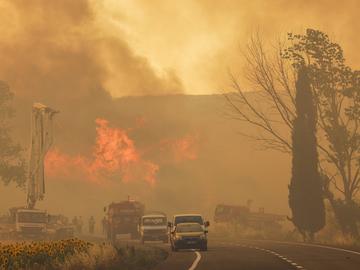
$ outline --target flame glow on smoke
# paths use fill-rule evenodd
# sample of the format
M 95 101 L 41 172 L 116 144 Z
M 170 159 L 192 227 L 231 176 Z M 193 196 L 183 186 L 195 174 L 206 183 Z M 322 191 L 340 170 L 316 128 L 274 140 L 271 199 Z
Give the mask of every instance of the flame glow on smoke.
M 127 130 L 111 127 L 107 120 L 98 118 L 96 121 L 96 142 L 91 157 L 86 157 L 82 155 L 72 156 L 64 153 L 57 148 L 55 148 L 48 152 L 45 161 L 46 174 L 50 177 L 69 177 L 82 179 L 97 183 L 102 183 L 110 178 L 120 178 L 123 182 L 127 182 L 139 180 L 145 181 L 151 185 L 155 185 L 157 173 L 161 166 L 152 161 L 143 158 L 143 152 L 136 148 L 135 143 L 130 137 Z M 196 160 L 198 149 L 197 144 L 198 136 L 188 135 L 182 138 L 173 140 L 166 140 L 161 144 L 163 149 L 171 155 L 171 158 L 166 160 L 166 163 L 172 162 L 177 163 L 186 160 Z M 156 148 L 151 151 L 156 151 L 161 150 Z
M 178 139 L 177 139 L 173 145 L 173 150 L 174 156 L 177 161 L 189 160 L 193 160 L 197 159 L 198 155 L 198 148 L 197 146 L 198 136 L 188 135 L 182 138 Z

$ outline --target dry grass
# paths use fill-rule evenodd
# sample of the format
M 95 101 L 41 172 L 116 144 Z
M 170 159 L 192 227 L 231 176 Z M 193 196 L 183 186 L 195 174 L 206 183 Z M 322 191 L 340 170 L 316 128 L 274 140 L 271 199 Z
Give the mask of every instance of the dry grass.
M 216 224 L 211 232 L 214 237 L 224 237 L 232 239 L 246 239 L 269 240 L 278 240 L 287 241 L 294 240 L 295 236 L 293 234 L 291 229 L 285 227 L 279 228 L 271 228 L 265 227 L 256 229 L 251 227 L 243 226 L 236 224 Z
M 303 240 L 301 235 L 290 222 L 286 222 L 281 228 L 275 229 L 268 228 L 256 229 L 233 224 L 216 224 L 211 234 L 216 238 L 226 238 L 230 240 L 243 239 L 270 240 L 294 242 L 302 242 Z M 315 243 L 320 244 L 338 247 L 355 250 L 360 250 L 360 241 L 355 239 L 350 236 L 344 236 L 341 231 L 332 213 L 328 211 L 327 216 L 327 222 L 325 227 L 321 231 L 316 234 Z
M 151 269 L 167 257 L 167 253 L 163 249 L 152 247 L 140 247 L 136 248 L 132 246 L 113 246 L 104 242 L 103 244 L 92 246 L 87 253 L 80 253 L 68 258 L 60 269 L 67 269 L 71 270 L 84 269 L 84 270 L 91 269 L 96 269 L 100 270 L 104 269 L 116 269 L 129 270 L 136 269 L 140 270 Z

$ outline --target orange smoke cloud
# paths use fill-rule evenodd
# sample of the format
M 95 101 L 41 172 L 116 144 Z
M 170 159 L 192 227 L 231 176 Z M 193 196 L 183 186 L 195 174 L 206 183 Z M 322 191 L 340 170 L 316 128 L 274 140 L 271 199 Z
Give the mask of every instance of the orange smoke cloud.
M 63 176 L 68 176 L 72 173 L 76 172 L 77 165 L 82 165 L 81 157 L 79 157 L 79 159 L 72 157 L 61 152 L 58 148 L 53 149 L 47 153 L 45 161 L 46 175 L 52 177 L 60 174 L 60 171 Z
M 146 154 L 152 156 L 156 162 L 162 165 L 169 165 L 173 164 L 178 165 L 183 162 L 197 160 L 199 157 L 199 151 L 200 141 L 198 133 L 189 133 L 179 138 L 163 139 L 158 143 L 152 145 L 145 150 Z
M 96 139 L 96 143 L 93 151 L 92 158 L 87 158 L 81 155 L 73 157 L 66 154 L 62 153 L 56 148 L 52 150 L 47 154 L 45 162 L 46 172 L 48 176 L 68 176 L 71 174 L 77 177 L 81 177 L 94 182 L 104 182 L 105 178 L 120 177 L 125 182 L 140 180 L 144 180 L 152 185 L 155 184 L 156 176 L 159 166 L 149 161 L 143 159 L 140 153 L 135 146 L 134 142 L 130 138 L 125 130 L 110 127 L 108 121 L 103 119 L 96 119 L 96 130 L 97 134 Z

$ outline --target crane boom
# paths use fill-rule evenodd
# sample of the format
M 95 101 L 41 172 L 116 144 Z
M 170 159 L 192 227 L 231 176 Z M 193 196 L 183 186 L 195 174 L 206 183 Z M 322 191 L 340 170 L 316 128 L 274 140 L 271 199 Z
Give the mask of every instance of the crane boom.
M 34 103 L 32 108 L 31 125 L 31 138 L 30 153 L 28 173 L 27 194 L 27 206 L 29 209 L 33 209 L 37 201 L 44 199 L 45 189 L 44 162 L 45 157 L 53 142 L 53 117 L 58 112 L 40 103 Z

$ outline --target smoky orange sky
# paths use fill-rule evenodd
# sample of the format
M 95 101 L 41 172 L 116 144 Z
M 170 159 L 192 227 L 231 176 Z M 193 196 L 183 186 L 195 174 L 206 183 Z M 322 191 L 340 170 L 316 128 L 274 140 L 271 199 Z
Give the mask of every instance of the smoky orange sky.
M 80 94 L 86 88 L 97 86 L 104 88 L 114 96 L 173 94 L 179 93 L 194 94 L 204 94 L 215 93 L 228 85 L 227 68 L 237 69 L 241 64 L 239 47 L 245 45 L 252 32 L 260 30 L 269 41 L 290 31 L 301 32 L 308 27 L 316 28 L 327 32 L 338 42 L 343 45 L 346 56 L 354 67 L 360 67 L 360 57 L 356 52 L 360 42 L 356 32 L 359 28 L 358 13 L 358 1 L 354 0 L 337 1 L 333 0 L 297 0 L 293 1 L 281 0 L 266 1 L 262 0 L 225 0 L 221 1 L 201 0 L 168 1 L 164 0 L 101 0 L 66 0 L 58 1 L 36 0 L 0 0 L 0 41 L 1 61 L 0 72 L 1 78 L 13 86 L 14 90 L 36 96 L 34 92 L 44 90 L 60 96 L 67 91 Z
M 40 102 L 62 111 L 56 119 L 55 146 L 52 158 L 58 153 L 64 165 L 61 173 L 72 172 L 74 164 L 99 164 L 99 159 L 94 153 L 98 144 L 96 119 L 107 119 L 111 131 L 130 142 L 126 144 L 129 150 L 136 151 L 136 158 L 142 166 L 135 169 L 150 168 L 156 185 L 152 188 L 144 181 L 130 181 L 124 184 L 117 175 L 113 185 L 105 186 L 101 189 L 96 185 L 87 185 L 85 181 L 57 181 L 50 173 L 45 201 L 39 205 L 55 212 L 65 211 L 67 215 L 96 213 L 99 219 L 102 215 L 101 207 L 112 201 L 120 200 L 130 194 L 137 196 L 155 209 L 166 206 L 169 213 L 183 209 L 199 210 L 211 215 L 216 203 L 243 204 L 249 199 L 254 199 L 259 207 L 266 206 L 268 210 L 285 214 L 288 210 L 287 197 L 290 168 L 290 157 L 269 151 L 254 151 L 255 146 L 236 133 L 250 127 L 230 122 L 221 115 L 223 98 L 219 96 L 194 95 L 219 93 L 229 85 L 228 69 L 242 71 L 241 47 L 245 46 L 252 33 L 260 31 L 267 42 L 273 41 L 289 32 L 302 32 L 309 27 L 323 30 L 343 46 L 348 63 L 355 68 L 360 68 L 359 39 L 358 1 L 308 0 L 235 1 L 191 0 L 172 1 L 160 0 L 53 0 L 0 0 L 0 80 L 6 81 L 15 95 L 16 118 L 12 124 L 16 139 L 25 147 L 29 143 L 31 103 Z M 24 192 L 13 187 L 0 187 L 0 212 L 24 201 Z M 70 180 L 87 179 L 82 167 Z M 127 168 L 115 163 L 123 179 Z M 189 192 L 189 186 L 193 187 L 197 192 Z M 185 202 L 179 194 L 187 194 Z M 121 157 L 123 153 L 109 151 Z M 54 165 L 55 175 L 60 168 Z M 80 201 L 74 194 L 82 194 Z M 194 96 L 176 95 L 172 94 L 190 94 Z M 112 167 L 104 173 L 112 173 Z M 271 165 L 275 159 L 278 166 Z M 128 130 L 139 124 L 139 128 Z

